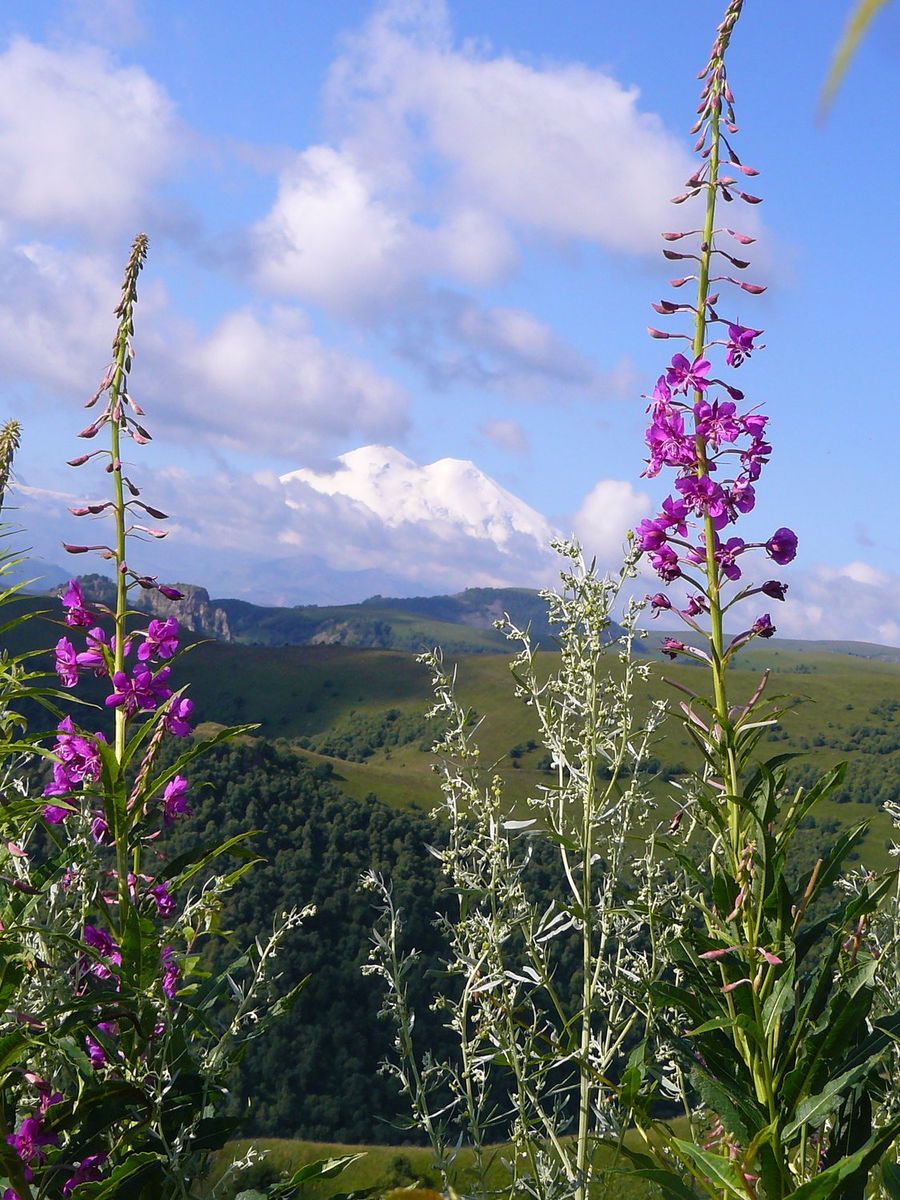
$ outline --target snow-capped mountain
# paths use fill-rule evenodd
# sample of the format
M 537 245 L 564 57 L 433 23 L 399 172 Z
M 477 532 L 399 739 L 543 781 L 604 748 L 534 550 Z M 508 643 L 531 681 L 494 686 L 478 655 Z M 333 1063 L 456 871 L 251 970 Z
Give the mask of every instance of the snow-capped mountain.
M 301 469 L 281 476 L 281 482 L 288 487 L 287 505 L 297 508 L 302 506 L 289 494 L 292 481 L 305 484 L 323 495 L 342 496 L 371 511 L 386 527 L 397 528 L 405 523 L 427 527 L 436 533 L 442 525 L 459 535 L 492 542 L 502 554 L 515 541 L 519 553 L 524 542 L 533 541 L 535 549 L 545 553 L 556 531 L 542 515 L 511 494 L 469 460 L 446 458 L 421 466 L 391 446 L 368 445 L 339 456 L 337 470 L 327 473 Z

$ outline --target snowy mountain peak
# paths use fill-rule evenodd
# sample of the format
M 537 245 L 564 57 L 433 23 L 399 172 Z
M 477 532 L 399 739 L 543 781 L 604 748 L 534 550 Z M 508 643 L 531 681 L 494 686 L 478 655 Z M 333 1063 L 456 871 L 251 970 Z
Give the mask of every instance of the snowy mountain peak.
M 298 481 L 327 496 L 341 495 L 371 510 L 390 528 L 406 523 L 448 527 L 476 538 L 491 541 L 500 547 L 517 535 L 535 540 L 544 550 L 555 532 L 545 518 L 499 485 L 469 460 L 446 458 L 421 466 L 391 446 L 368 445 L 339 456 L 340 467 L 332 473 L 301 469 L 280 476 L 284 486 Z M 295 508 L 297 503 L 288 497 L 287 503 Z

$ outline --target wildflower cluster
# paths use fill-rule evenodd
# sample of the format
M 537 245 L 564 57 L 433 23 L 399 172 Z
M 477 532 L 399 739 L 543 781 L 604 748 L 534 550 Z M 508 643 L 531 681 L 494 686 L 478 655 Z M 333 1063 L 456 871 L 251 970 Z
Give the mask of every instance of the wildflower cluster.
M 873 1125 L 872 1098 L 879 1090 L 877 1063 L 889 1039 L 866 1023 L 874 1000 L 876 959 L 865 950 L 863 931 L 897 872 L 880 881 L 869 875 L 852 902 L 839 905 L 821 926 L 804 927 L 807 914 L 826 893 L 865 827 L 845 833 L 800 880 L 791 869 L 793 840 L 803 816 L 841 781 L 843 766 L 835 767 L 808 789 L 789 787 L 786 755 L 765 761 L 758 756 L 759 740 L 784 712 L 778 701 L 766 699 L 767 672 L 751 697 L 736 705 L 730 698 L 727 669 L 736 651 L 755 638 L 770 638 L 776 630 L 767 611 L 726 644 L 723 617 L 734 605 L 755 595 L 783 602 L 788 585 L 775 578 L 756 586 L 743 582 L 744 554 L 761 549 L 780 567 L 795 558 L 798 537 L 783 526 L 764 541 L 747 541 L 731 529 L 756 506 L 756 486 L 772 452 L 765 417 L 728 378 L 718 378 L 712 361 L 724 358 L 722 373 L 738 371 L 760 347 L 761 330 L 720 314 L 718 285 L 758 296 L 765 287 L 741 279 L 750 264 L 733 251 L 755 239 L 718 223 L 718 207 L 737 198 L 755 206 L 760 198 L 737 187 L 737 176 L 758 174 L 740 160 L 730 140 L 738 130 L 724 58 L 743 0 L 730 0 L 706 69 L 695 132 L 701 164 L 675 202 L 705 196 L 703 228 L 663 234 L 668 244 L 697 239 L 685 249 L 664 249 L 667 260 L 695 264 L 692 273 L 671 281 L 676 288 L 696 282 L 696 303 L 661 301 L 653 307 L 663 316 L 692 315 L 692 334 L 650 329 L 655 339 L 683 338 L 691 352 L 673 354 L 650 399 L 645 476 L 673 469 L 676 483 L 655 517 L 640 523 L 634 541 L 664 583 L 690 588 L 682 608 L 664 591 L 648 597 L 654 613 L 673 611 L 700 639 L 664 638 L 663 654 L 705 662 L 711 672 L 712 696 L 684 687 L 679 717 L 703 757 L 669 826 L 673 872 L 681 878 L 682 898 L 672 905 L 669 920 L 676 933 L 657 944 L 662 973 L 651 989 L 657 1060 L 670 1062 L 662 1072 L 646 1071 L 646 1044 L 639 1067 L 646 1093 L 632 1091 L 636 1123 L 660 1133 L 645 1099 L 657 1086 L 682 1099 L 691 1130 L 690 1140 L 662 1131 L 656 1168 L 646 1155 L 633 1156 L 640 1172 L 664 1182 L 655 1172 L 675 1165 L 709 1196 L 760 1198 L 862 1196 L 869 1171 L 900 1132 L 900 1119 Z M 829 928 L 826 950 L 810 952 Z
M 795 558 L 798 537 L 787 527 L 778 528 L 764 543 L 729 534 L 732 526 L 756 507 L 756 485 L 773 449 L 767 438 L 768 419 L 756 405 L 745 405 L 745 393 L 731 382 L 713 375 L 712 348 L 724 348 L 724 367 L 735 372 L 750 358 L 763 331 L 719 314 L 720 295 L 710 290 L 714 282 L 756 296 L 767 289 L 730 274 L 711 274 L 722 258 L 738 273 L 751 264 L 720 245 L 722 237 L 744 246 L 754 243 L 753 236 L 715 225 L 717 199 L 759 203 L 759 197 L 737 189 L 735 177 L 723 172 L 729 168 L 752 177 L 757 171 L 741 162 L 722 126 L 732 135 L 737 132 L 732 95 L 725 73 L 724 53 L 742 5 L 730 4 L 707 67 L 698 118 L 692 131 L 700 134 L 695 147 L 702 162 L 675 203 L 705 192 L 707 199 L 704 229 L 663 234 L 669 244 L 700 234 L 699 245 L 688 251 L 666 248 L 667 260 L 696 262 L 695 272 L 670 280 L 674 288 L 697 283 L 696 304 L 661 300 L 653 306 L 661 315 L 694 314 L 694 335 L 649 329 L 655 339 L 682 338 L 692 343 L 692 358 L 676 352 L 658 379 L 650 402 L 645 477 L 655 477 L 665 467 L 676 471 L 675 487 L 654 518 L 642 521 L 635 532 L 637 545 L 666 585 L 680 579 L 697 589 L 679 609 L 664 591 L 649 597 L 654 611 L 672 610 L 697 631 L 697 617 L 713 609 L 712 656 L 724 657 L 718 618 L 731 606 L 720 603 L 722 586 L 742 580 L 742 555 L 760 548 L 779 566 Z M 783 601 L 788 585 L 773 579 L 757 587 L 745 587 L 731 603 L 757 593 Z M 758 618 L 732 649 L 756 636 L 769 637 L 776 631 L 767 612 Z M 680 653 L 709 660 L 709 654 L 670 638 L 664 651 L 673 657 Z M 728 336 L 709 336 L 725 327 Z
M 121 440 L 149 441 L 141 409 L 128 392 L 136 283 L 146 252 L 146 237 L 137 238 L 126 271 L 112 361 L 88 407 L 106 393 L 106 407 L 80 437 L 92 438 L 107 428 L 111 445 L 70 461 L 77 468 L 99 457 L 112 479 L 112 500 L 73 507 L 74 516 L 112 520 L 110 544 L 65 546 L 73 554 L 95 551 L 113 564 L 116 582 L 115 607 L 92 602 L 74 577 L 61 594 L 64 632 L 55 645 L 57 727 L 48 746 L 32 738 L 52 767 L 40 799 L 3 804 L 0 819 L 6 850 L 0 853 L 9 888 L 0 897 L 0 986 L 6 1011 L 0 1021 L 0 1042 L 9 1051 L 0 1061 L 0 1167 L 9 1183 L 1 1200 L 66 1197 L 96 1183 L 105 1195 L 196 1197 L 211 1151 L 222 1145 L 237 1120 L 215 1112 L 228 1093 L 228 1076 L 246 1036 L 257 1036 L 278 1010 L 255 1007 L 270 986 L 268 962 L 286 931 L 297 926 L 301 913 L 284 914 L 271 935 L 216 974 L 197 971 L 205 940 L 214 932 L 223 895 L 257 858 L 242 846 L 248 834 L 206 843 L 168 861 L 161 835 L 191 812 L 188 765 L 210 746 L 255 727 L 227 728 L 205 743 L 193 736 L 193 703 L 174 679 L 181 631 L 174 616 L 146 618 L 128 602 L 134 589 L 153 590 L 173 601 L 179 591 L 131 568 L 125 553 L 134 535 L 165 536 L 143 519 L 166 520 L 166 514 L 145 503 L 122 467 Z M 85 729 L 58 707 L 89 678 L 106 683 L 104 703 Z M 226 875 L 210 875 L 210 865 L 227 852 L 244 860 Z M 19 747 L 1 744 L 4 761 Z M 299 989 L 279 1003 L 286 1012 Z

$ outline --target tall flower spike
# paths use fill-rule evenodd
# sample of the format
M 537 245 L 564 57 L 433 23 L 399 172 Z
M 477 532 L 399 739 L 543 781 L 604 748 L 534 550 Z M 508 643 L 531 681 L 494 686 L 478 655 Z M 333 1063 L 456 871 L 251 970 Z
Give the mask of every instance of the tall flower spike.
M 14 457 L 20 445 L 21 429 L 20 423 L 15 418 L 6 421 L 0 430 L 0 509 L 2 509 L 10 481 Z

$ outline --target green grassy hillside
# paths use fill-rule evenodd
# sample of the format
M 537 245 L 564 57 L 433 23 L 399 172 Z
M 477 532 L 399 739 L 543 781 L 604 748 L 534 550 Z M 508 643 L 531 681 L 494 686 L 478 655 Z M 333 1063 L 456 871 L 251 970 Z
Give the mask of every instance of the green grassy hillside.
M 341 789 L 357 799 L 372 791 L 391 805 L 432 807 L 437 797 L 430 747 L 433 736 L 423 717 L 431 701 L 428 674 L 410 653 L 331 646 L 264 648 L 214 644 L 199 645 L 183 663 L 201 718 L 227 722 L 257 719 L 265 737 L 284 737 L 332 768 Z M 808 648 L 790 649 L 775 641 L 747 651 L 732 676 L 735 701 L 748 698 L 759 684 L 762 670 L 771 671 L 768 691 L 791 709 L 762 746 L 773 753 L 808 754 L 816 771 L 845 758 L 849 765 L 846 786 L 814 815 L 822 838 L 834 834 L 834 821 L 844 825 L 871 817 L 872 827 L 864 855 L 872 866 L 883 866 L 891 829 L 879 803 L 900 795 L 900 663 Z M 499 761 L 511 802 L 520 807 L 536 788 L 551 781 L 533 713 L 515 698 L 507 661 L 499 656 L 471 655 L 457 659 L 459 696 L 484 719 L 479 736 L 486 761 Z M 707 682 L 702 668 L 661 660 L 640 701 L 668 693 L 674 710 L 683 696 L 664 682 L 667 678 L 701 691 Z M 667 722 L 654 749 L 660 768 L 692 767 L 696 753 L 674 716 Z M 655 786 L 664 814 L 671 805 L 671 788 L 659 781 Z M 549 651 L 538 656 L 549 672 L 555 658 Z

